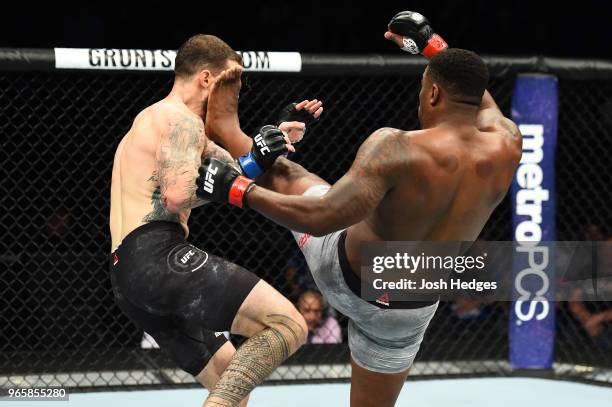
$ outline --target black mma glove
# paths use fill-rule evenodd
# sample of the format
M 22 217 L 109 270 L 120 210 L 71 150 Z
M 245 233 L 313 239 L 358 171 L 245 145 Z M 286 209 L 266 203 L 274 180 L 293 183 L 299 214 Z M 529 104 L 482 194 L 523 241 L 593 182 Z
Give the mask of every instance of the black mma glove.
M 415 54 L 421 53 L 427 58 L 431 58 L 437 53 L 449 47 L 448 44 L 437 34 L 435 34 L 427 19 L 419 13 L 410 11 L 402 11 L 395 15 L 388 24 L 388 29 L 393 33 L 403 36 L 403 45 L 402 50 Z
M 307 128 L 317 121 L 318 121 L 318 118 L 314 118 L 312 114 L 305 109 L 297 110 L 296 107 L 298 103 L 291 103 L 281 109 L 277 122 L 277 127 L 283 122 L 289 122 L 293 121 L 305 123 Z
M 281 130 L 274 126 L 270 125 L 266 125 L 261 128 L 258 133 L 253 139 L 253 145 L 250 152 L 240 157 L 238 161 L 245 175 L 252 179 L 256 178 L 272 166 L 277 157 L 288 155 L 287 143 Z
M 246 195 L 254 185 L 254 181 L 241 175 L 239 171 L 226 162 L 213 158 L 206 158 L 199 168 L 199 175 L 196 181 L 197 188 L 196 195 L 200 198 L 209 201 L 221 203 L 229 203 L 241 208 L 246 207 Z

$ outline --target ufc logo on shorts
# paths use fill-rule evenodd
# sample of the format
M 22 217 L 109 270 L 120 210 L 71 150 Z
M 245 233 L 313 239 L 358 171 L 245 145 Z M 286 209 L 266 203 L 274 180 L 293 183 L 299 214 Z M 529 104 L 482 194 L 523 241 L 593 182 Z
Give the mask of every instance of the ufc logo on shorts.
M 268 146 L 265 143 L 261 134 L 257 134 L 254 139 L 256 144 L 256 145 L 260 147 L 260 153 L 264 156 L 266 152 L 270 152 L 270 150 Z
M 214 167 L 211 165 L 212 166 L 208 166 L 207 171 L 205 178 L 203 189 L 207 192 L 211 194 L 213 193 L 214 180 L 213 177 L 217 173 L 218 169 L 218 167 Z
M 189 250 L 181 259 L 181 263 L 186 264 L 189 259 L 195 254 L 193 250 Z

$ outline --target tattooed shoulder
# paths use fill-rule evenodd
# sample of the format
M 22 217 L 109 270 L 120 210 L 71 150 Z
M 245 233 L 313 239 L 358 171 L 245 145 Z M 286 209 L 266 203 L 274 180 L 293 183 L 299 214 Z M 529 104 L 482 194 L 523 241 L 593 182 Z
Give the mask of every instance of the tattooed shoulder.
M 174 114 L 169 123 L 168 140 L 170 145 L 174 146 L 181 149 L 203 145 L 204 141 L 204 125 L 202 120 L 194 115 L 185 113 Z
M 407 149 L 400 136 L 403 132 L 400 130 L 392 128 L 381 128 L 371 134 L 369 138 L 365 140 L 358 152 L 354 162 L 357 169 L 364 175 L 379 175 L 389 174 L 399 169 L 407 160 Z
M 142 221 L 149 222 L 155 220 L 167 220 L 179 222 L 180 218 L 178 214 L 169 212 L 164 204 L 164 198 L 169 188 L 176 185 L 185 185 L 186 197 L 183 209 L 187 209 L 196 205 L 195 191 L 192 186 L 188 176 L 196 174 L 201 161 L 201 154 L 206 142 L 206 138 L 204 134 L 204 126 L 202 120 L 194 115 L 181 112 L 173 114 L 168 123 L 168 128 L 160 140 L 159 151 L 156 160 L 156 167 L 148 181 L 153 182 L 156 186 L 151 196 L 152 211 L 144 217 Z
M 240 171 L 240 168 L 235 160 L 228 151 L 220 147 L 212 141 L 207 139 L 206 142 L 202 157 L 203 159 L 210 158 L 214 158 L 227 163 L 231 165 L 235 168 Z

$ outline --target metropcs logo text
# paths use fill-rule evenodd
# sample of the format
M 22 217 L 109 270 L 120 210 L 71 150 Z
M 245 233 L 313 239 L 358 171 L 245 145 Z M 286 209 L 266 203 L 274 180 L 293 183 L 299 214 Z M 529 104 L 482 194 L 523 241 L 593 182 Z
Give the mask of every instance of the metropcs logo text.
M 550 304 L 546 296 L 550 287 L 550 280 L 546 270 L 549 265 L 549 247 L 540 244 L 542 240 L 542 211 L 543 203 L 549 199 L 549 191 L 541 187 L 545 176 L 541 165 L 544 158 L 544 126 L 539 124 L 525 124 L 519 126 L 523 139 L 523 152 L 520 163 L 516 173 L 516 180 L 519 187 L 515 197 L 516 201 L 516 215 L 522 219 L 514 231 L 514 238 L 517 243 L 515 260 L 527 265 L 514 276 L 514 286 L 519 295 L 515 303 L 515 311 L 519 323 L 532 320 L 535 316 L 536 320 L 542 320 L 548 316 Z M 522 309 L 525 303 L 529 303 L 526 312 Z M 529 284 L 525 287 L 525 278 L 528 278 Z

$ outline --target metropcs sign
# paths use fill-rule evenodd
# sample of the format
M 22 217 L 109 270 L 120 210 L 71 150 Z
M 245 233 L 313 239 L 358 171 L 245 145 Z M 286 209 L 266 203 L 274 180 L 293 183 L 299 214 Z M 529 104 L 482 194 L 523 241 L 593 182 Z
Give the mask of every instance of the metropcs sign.
M 533 319 L 542 320 L 548 315 L 550 307 L 546 295 L 550 287 L 550 281 L 545 269 L 549 266 L 549 247 L 539 244 L 542 240 L 542 203 L 549 200 L 549 191 L 541 186 L 544 177 L 541 163 L 544 157 L 544 126 L 540 124 L 521 124 L 519 128 L 523 137 L 523 153 L 516 175 L 516 181 L 519 187 L 515 196 L 515 215 L 520 216 L 522 220 L 515 226 L 514 238 L 517 243 L 516 250 L 517 256 L 526 256 L 527 266 L 516 273 L 514 280 L 514 286 L 519 296 L 515 303 L 514 311 L 519 320 L 525 322 Z M 537 278 L 541 284 L 531 284 L 527 288 L 523 283 L 525 278 Z

